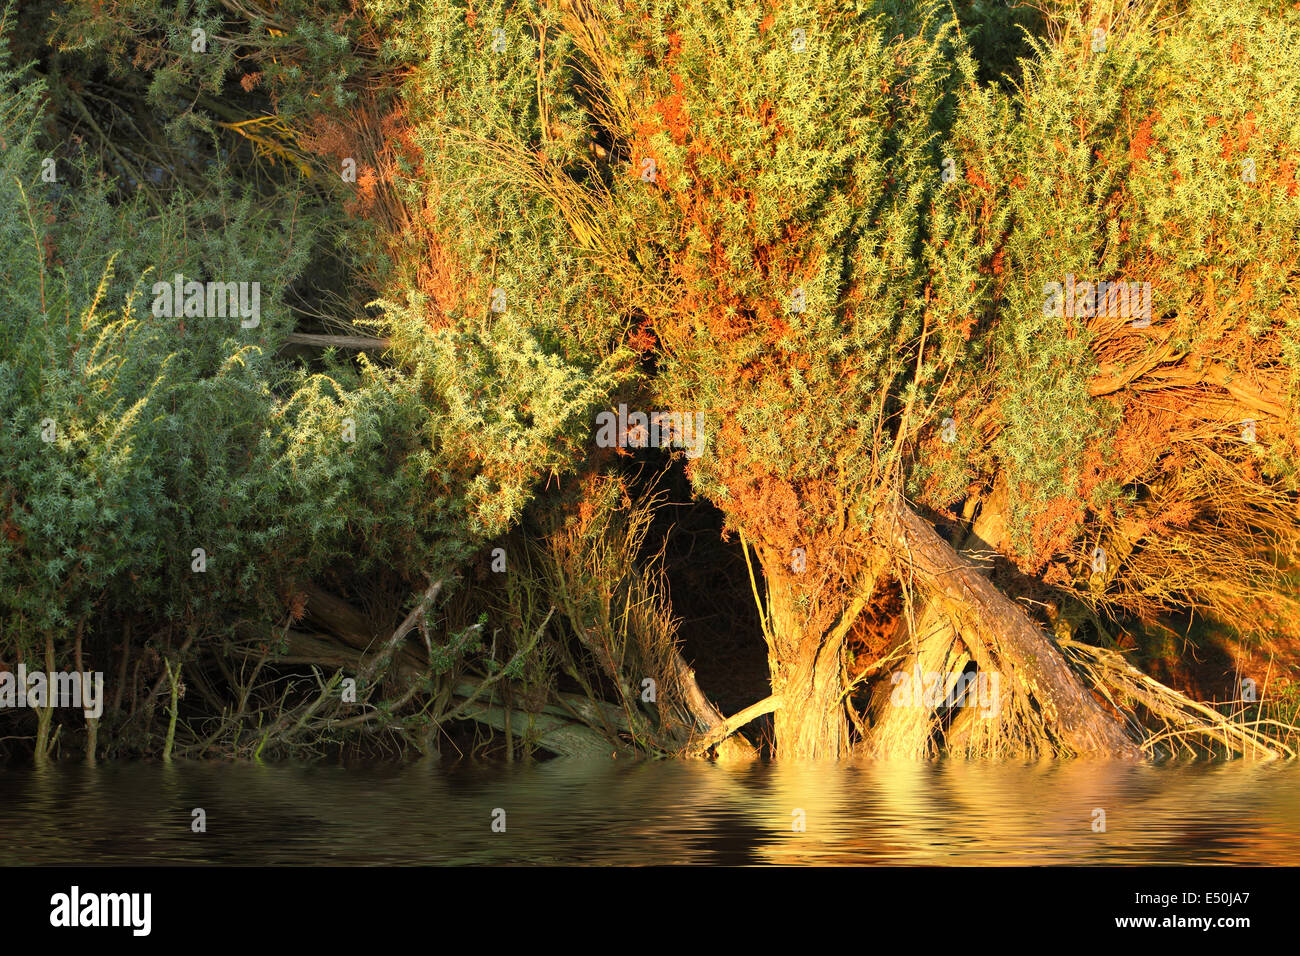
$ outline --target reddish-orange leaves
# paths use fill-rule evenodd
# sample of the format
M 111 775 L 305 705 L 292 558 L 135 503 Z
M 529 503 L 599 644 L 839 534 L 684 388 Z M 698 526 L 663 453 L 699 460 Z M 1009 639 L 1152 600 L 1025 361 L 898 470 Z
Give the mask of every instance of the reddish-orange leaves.
M 637 352 L 642 354 L 653 351 L 657 346 L 658 342 L 649 320 L 645 320 L 629 335 L 628 345 Z
M 1130 160 L 1135 163 L 1146 161 L 1148 154 L 1148 150 L 1153 143 L 1152 128 L 1155 122 L 1159 120 L 1159 112 L 1153 112 L 1143 120 L 1132 139 L 1129 150 Z
M 1243 119 L 1235 128 L 1236 136 L 1224 135 L 1220 140 L 1222 158 L 1230 159 L 1234 152 L 1240 153 L 1245 151 L 1250 141 L 1256 133 L 1255 115 L 1252 111 L 1247 113 Z
M 660 115 L 662 124 L 677 145 L 685 144 L 690 127 L 688 120 L 683 110 L 683 78 L 677 74 L 670 74 L 670 80 L 676 92 L 654 103 L 654 108 Z
M 668 52 L 665 57 L 665 64 L 670 66 L 673 65 L 680 56 L 682 41 L 682 35 L 675 31 L 668 34 L 669 48 Z
M 1296 163 L 1295 159 L 1287 159 L 1279 163 L 1277 172 L 1273 181 L 1286 190 L 1287 195 L 1293 197 L 1297 195 L 1297 182 L 1295 177 Z

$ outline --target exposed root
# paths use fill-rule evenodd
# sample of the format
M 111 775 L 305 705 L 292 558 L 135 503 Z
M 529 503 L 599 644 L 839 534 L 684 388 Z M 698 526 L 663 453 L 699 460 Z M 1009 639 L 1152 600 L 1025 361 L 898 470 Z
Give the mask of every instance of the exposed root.
M 1244 720 L 1229 718 L 1146 675 L 1128 662 L 1118 652 L 1062 638 L 1058 643 L 1074 665 L 1089 676 L 1093 685 L 1108 698 L 1118 711 L 1127 712 L 1126 704 L 1137 704 L 1163 725 L 1160 731 L 1145 734 L 1141 746 L 1150 756 L 1171 756 L 1181 751 L 1194 755 L 1215 755 L 1215 743 L 1229 755 L 1272 758 L 1296 756 L 1296 752 L 1282 737 L 1263 731 L 1264 726 L 1274 727 L 1293 739 L 1300 732 L 1300 728 L 1274 720 Z

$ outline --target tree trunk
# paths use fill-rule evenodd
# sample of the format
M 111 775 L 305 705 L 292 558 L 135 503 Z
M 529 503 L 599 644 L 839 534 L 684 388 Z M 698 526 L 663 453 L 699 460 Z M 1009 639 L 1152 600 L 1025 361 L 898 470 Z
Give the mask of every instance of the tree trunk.
M 1139 758 L 1140 750 L 1128 736 L 1120 720 L 1101 706 L 1067 664 L 1052 640 L 1015 604 L 900 500 L 887 507 L 876 524 L 876 534 L 910 570 L 918 582 L 947 613 L 968 640 L 969 651 L 981 670 L 997 674 L 1032 706 L 1034 719 L 1053 747 L 1078 754 L 1084 753 Z
M 934 754 L 939 728 L 939 716 L 933 708 L 914 705 L 909 693 L 907 706 L 895 706 L 892 673 L 890 684 L 881 684 L 873 697 L 871 708 L 874 720 L 865 749 L 872 756 L 885 758 L 920 759 Z M 901 635 L 912 647 L 895 673 L 906 674 L 910 683 L 918 673 L 924 675 L 936 672 L 948 675 L 960 670 L 970 658 L 967 653 L 958 653 L 958 634 L 942 603 L 922 595 L 913 620 L 905 615 L 900 622 Z M 1005 536 L 1005 512 L 1007 497 L 1005 485 L 999 482 L 984 501 L 959 551 L 979 568 L 978 554 L 1000 548 Z M 954 724 L 965 725 L 964 714 L 958 714 Z M 951 737 L 943 742 L 950 753 Z
M 828 631 L 808 627 L 806 616 L 797 602 L 797 584 L 783 564 L 774 569 L 765 563 L 768 604 L 767 636 L 772 694 L 781 698 L 783 706 L 774 713 L 774 745 L 777 756 L 796 759 L 839 758 L 847 753 L 849 741 L 844 701 L 845 649 L 847 628 L 837 626 Z
M 52 679 L 55 672 L 55 660 L 52 634 L 47 632 L 45 642 L 45 669 L 47 677 L 47 688 L 45 705 L 37 710 L 38 723 L 35 747 L 35 763 L 39 766 L 43 766 L 49 761 L 52 748 L 51 731 L 53 724 L 54 702 L 54 690 Z
M 918 608 L 914 633 L 909 633 L 909 623 L 904 616 L 899 629 L 904 638 L 913 644 L 914 649 L 886 680 L 879 681 L 872 698 L 871 710 L 875 717 L 865 749 L 868 754 L 876 758 L 923 759 L 934 751 L 939 721 L 934 708 L 916 700 L 911 691 L 912 683 L 934 673 L 945 674 L 944 692 L 966 656 L 958 653 L 956 635 L 949 619 L 938 601 L 927 600 Z M 894 684 L 894 674 L 901 675 L 904 686 Z M 903 702 L 896 701 L 896 690 L 902 690 Z

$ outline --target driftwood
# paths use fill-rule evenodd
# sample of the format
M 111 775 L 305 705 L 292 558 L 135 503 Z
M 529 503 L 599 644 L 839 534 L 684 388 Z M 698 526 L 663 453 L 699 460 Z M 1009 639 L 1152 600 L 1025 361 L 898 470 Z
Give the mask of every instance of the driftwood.
M 741 715 L 736 715 L 729 721 L 725 720 L 700 689 L 696 680 L 694 671 L 688 666 L 678 649 L 674 648 L 669 660 L 675 682 L 682 691 L 685 705 L 696 721 L 697 730 L 704 732 L 704 742 L 696 742 L 689 751 L 700 755 L 716 745 L 718 758 L 722 760 L 737 760 L 756 759 L 758 755 L 757 749 L 736 731 L 761 713 L 754 713 L 738 723 L 731 723 Z M 748 713 L 753 707 L 741 712 Z
M 784 705 L 781 696 L 773 695 L 747 707 L 716 725 L 701 739 L 695 742 L 691 750 L 692 755 L 702 755 L 715 745 L 719 746 L 720 753 L 723 744 L 732 742 L 729 738 L 742 727 L 758 717 L 777 711 Z M 743 746 L 752 749 L 748 742 L 744 742 Z
M 530 741 L 538 747 L 559 756 L 576 757 L 599 757 L 606 758 L 622 749 L 615 746 L 603 735 L 585 725 L 547 713 L 532 714 L 491 702 L 476 701 L 459 710 L 459 716 L 475 720 L 499 731 L 506 731 L 508 722 L 516 735 L 523 727 L 530 732 Z

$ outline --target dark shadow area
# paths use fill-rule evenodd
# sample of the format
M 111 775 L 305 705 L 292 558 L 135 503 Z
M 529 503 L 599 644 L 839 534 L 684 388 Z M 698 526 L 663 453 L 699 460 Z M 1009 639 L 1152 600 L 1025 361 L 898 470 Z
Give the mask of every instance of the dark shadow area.
M 726 717 L 767 696 L 770 687 L 765 644 L 746 565 L 738 539 L 733 535 L 723 540 L 723 513 L 707 501 L 693 497 L 683 457 L 678 455 L 666 469 L 664 453 L 649 449 L 629 459 L 629 479 L 636 494 L 660 492 L 664 503 L 657 511 L 645 543 L 645 557 L 662 552 L 673 611 L 680 622 L 678 634 L 684 659 L 695 669 L 699 686 Z M 765 735 L 771 716 L 753 722 L 743 732 L 755 744 Z M 762 588 L 761 572 L 755 567 L 757 585 Z

